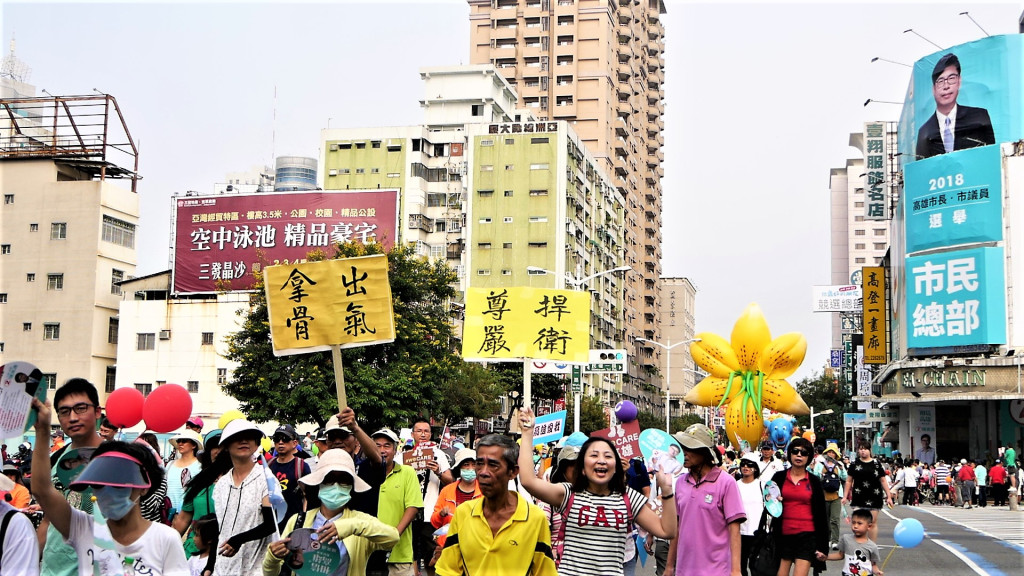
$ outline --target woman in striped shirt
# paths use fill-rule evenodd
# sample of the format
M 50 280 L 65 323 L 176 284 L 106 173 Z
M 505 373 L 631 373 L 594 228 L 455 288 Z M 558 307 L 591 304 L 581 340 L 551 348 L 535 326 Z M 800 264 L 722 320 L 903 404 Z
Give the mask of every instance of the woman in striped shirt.
M 523 486 L 540 501 L 550 504 L 556 513 L 563 515 L 564 544 L 558 569 L 561 576 L 622 576 L 625 544 L 634 522 L 658 538 L 671 539 L 676 535 L 676 512 L 674 502 L 666 505 L 661 519 L 647 504 L 647 497 L 625 485 L 625 476 L 620 457 L 609 439 L 591 436 L 581 447 L 576 466 L 577 472 L 574 482 L 550 484 L 538 478 L 535 473 L 531 450 L 520 450 L 519 472 Z M 526 407 L 520 414 L 523 446 L 533 446 L 534 413 Z M 671 477 L 658 472 L 657 480 L 665 500 L 673 498 Z

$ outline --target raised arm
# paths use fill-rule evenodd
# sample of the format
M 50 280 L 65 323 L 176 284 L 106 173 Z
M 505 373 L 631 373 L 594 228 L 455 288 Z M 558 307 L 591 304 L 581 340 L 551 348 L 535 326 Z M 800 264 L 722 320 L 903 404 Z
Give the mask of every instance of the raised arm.
M 38 411 L 35 426 L 36 436 L 31 467 L 32 473 L 31 485 L 33 494 L 44 512 L 47 520 L 56 528 L 65 539 L 69 536 L 71 513 L 71 506 L 60 492 L 53 486 L 49 461 L 49 442 L 50 434 L 49 425 L 52 413 L 49 402 L 45 404 L 34 398 L 31 406 Z
M 364 430 L 359 426 L 355 413 L 350 407 L 347 407 L 338 414 L 339 425 L 347 427 L 351 430 L 356 437 L 361 447 L 363 454 L 376 466 L 382 466 L 382 460 L 379 452 L 374 442 Z
M 533 431 L 535 419 L 532 409 L 523 407 L 520 412 L 520 422 L 522 430 L 521 444 L 519 454 L 519 477 L 524 488 L 532 495 L 539 500 L 547 503 L 554 508 L 559 507 L 567 495 L 564 485 L 550 483 L 538 478 L 535 472 L 532 458 L 533 448 Z
M 674 497 L 674 489 L 671 476 L 657 470 L 656 479 L 659 486 L 663 501 L 662 514 L 660 518 L 649 506 L 645 506 L 637 516 L 636 521 L 642 528 L 660 538 L 671 539 L 676 536 L 678 525 L 676 507 Z

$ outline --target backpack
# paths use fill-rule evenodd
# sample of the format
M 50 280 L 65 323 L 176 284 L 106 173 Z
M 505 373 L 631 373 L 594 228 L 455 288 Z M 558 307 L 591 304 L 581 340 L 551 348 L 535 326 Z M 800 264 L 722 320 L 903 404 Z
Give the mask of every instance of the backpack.
M 826 468 L 823 468 L 822 473 L 822 487 L 824 492 L 831 493 L 839 492 L 841 484 L 841 482 L 835 467 L 831 471 Z

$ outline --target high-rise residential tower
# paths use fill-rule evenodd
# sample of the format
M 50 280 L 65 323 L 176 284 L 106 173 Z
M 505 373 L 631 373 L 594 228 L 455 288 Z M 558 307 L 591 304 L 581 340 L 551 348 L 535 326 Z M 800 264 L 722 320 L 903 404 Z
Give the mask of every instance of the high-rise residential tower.
M 602 168 L 611 175 L 625 207 L 625 241 L 621 251 L 625 264 L 636 270 L 625 283 L 625 318 L 627 326 L 627 347 L 642 363 L 631 364 L 631 376 L 646 379 L 659 367 L 661 350 L 635 342 L 635 338 L 659 339 L 659 280 L 661 272 L 662 235 L 661 231 L 663 158 L 664 32 L 660 17 L 666 10 L 662 0 L 470 0 L 471 63 L 492 63 L 520 95 L 521 103 L 540 120 L 566 120 Z

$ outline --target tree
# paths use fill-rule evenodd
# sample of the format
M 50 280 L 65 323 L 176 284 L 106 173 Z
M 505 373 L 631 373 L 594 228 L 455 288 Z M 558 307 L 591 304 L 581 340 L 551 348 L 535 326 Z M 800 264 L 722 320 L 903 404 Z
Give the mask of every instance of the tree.
M 704 423 L 703 417 L 697 414 L 686 414 L 681 417 L 672 418 L 670 424 L 670 428 L 673 433 L 684 430 L 693 424 Z
M 660 417 L 649 411 L 638 411 L 637 419 L 641 430 L 649 429 L 651 428 L 660 429 L 665 425 L 664 416 Z
M 387 252 L 396 331 L 393 343 L 344 349 L 342 355 L 348 403 L 368 428 L 404 425 L 414 417 L 434 411 L 443 416 L 473 415 L 478 410 L 488 411 L 495 392 L 494 382 L 462 360 L 453 350 L 457 342 L 449 318 L 448 302 L 457 295 L 452 286 L 457 280 L 455 273 L 442 261 L 432 262 L 418 256 L 410 246 L 396 246 Z M 265 296 L 259 278 L 240 331 L 228 336 L 228 358 L 238 363 L 232 378 L 223 388 L 225 393 L 239 400 L 243 412 L 253 421 L 314 422 L 322 426 L 337 409 L 333 366 L 330 353 L 315 353 L 273 357 Z M 380 244 L 337 244 L 334 259 L 386 253 Z M 314 252 L 308 256 L 312 261 L 325 259 L 324 253 Z M 458 403 L 453 403 L 452 386 L 459 386 Z
M 821 373 L 799 381 L 796 386 L 806 404 L 814 409 L 815 414 L 831 409 L 834 413 L 822 416 L 815 416 L 815 426 L 816 444 L 824 445 L 826 439 L 844 439 L 843 413 L 850 402 L 850 398 L 843 386 L 839 385 L 832 377 Z M 810 415 L 797 416 L 797 425 L 806 430 L 810 424 Z
M 609 427 L 608 420 L 604 411 L 604 407 L 597 396 L 582 396 L 580 407 L 580 431 L 588 435 L 595 431 Z M 574 413 L 573 395 L 570 395 L 566 404 L 568 428 L 571 428 L 571 424 Z

